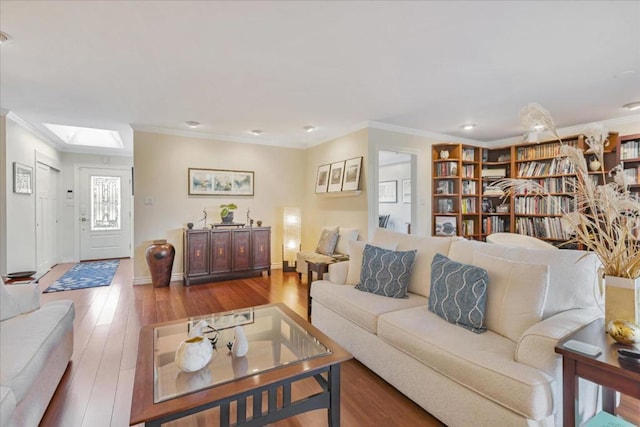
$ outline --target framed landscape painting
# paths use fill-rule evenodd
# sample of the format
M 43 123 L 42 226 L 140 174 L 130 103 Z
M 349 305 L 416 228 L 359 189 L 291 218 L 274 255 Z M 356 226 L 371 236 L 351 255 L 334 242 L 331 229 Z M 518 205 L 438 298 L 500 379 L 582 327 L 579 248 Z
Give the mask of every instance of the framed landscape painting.
M 327 191 L 329 179 L 330 165 L 323 165 L 318 167 L 316 182 L 316 186 L 315 193 L 326 193 Z
M 341 162 L 332 163 L 330 167 L 329 180 L 328 188 L 328 192 L 338 192 L 342 190 L 342 184 L 344 171 L 345 161 L 339 161 Z
M 254 196 L 254 171 L 248 171 L 224 170 L 216 169 L 204 169 L 188 168 L 188 195 L 211 195 L 240 196 Z
M 379 182 L 379 192 L 378 190 L 379 203 L 397 203 L 397 180 L 391 181 L 385 181 Z
M 435 236 L 455 236 L 457 233 L 457 218 L 454 216 L 435 216 Z
M 352 159 L 346 160 L 344 169 L 344 173 L 342 185 L 342 191 L 350 191 L 359 190 L 360 176 L 361 175 L 362 157 L 358 157 Z
M 23 194 L 32 194 L 32 180 L 33 170 L 31 166 L 24 165 L 15 161 L 13 164 L 13 189 L 14 193 Z

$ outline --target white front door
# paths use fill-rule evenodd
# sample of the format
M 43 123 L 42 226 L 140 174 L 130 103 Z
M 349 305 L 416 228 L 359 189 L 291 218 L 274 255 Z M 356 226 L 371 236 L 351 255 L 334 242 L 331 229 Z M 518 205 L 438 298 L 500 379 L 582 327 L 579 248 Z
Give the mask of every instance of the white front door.
M 131 169 L 103 168 L 82 168 L 80 170 L 80 203 L 79 207 L 80 227 L 80 260 L 118 258 L 131 256 Z

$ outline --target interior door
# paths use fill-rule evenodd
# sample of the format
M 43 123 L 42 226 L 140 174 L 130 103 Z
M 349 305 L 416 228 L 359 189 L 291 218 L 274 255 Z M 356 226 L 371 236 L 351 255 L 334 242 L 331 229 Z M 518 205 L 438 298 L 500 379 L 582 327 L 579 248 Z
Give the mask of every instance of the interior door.
M 131 257 L 131 169 L 103 168 L 80 168 L 80 204 L 79 208 L 80 228 L 80 260 L 86 260 Z
M 36 268 L 39 273 L 43 273 L 49 270 L 57 261 L 56 256 L 57 240 L 57 200 L 56 196 L 57 186 L 57 171 L 42 163 L 36 163 L 35 181 L 36 201 Z

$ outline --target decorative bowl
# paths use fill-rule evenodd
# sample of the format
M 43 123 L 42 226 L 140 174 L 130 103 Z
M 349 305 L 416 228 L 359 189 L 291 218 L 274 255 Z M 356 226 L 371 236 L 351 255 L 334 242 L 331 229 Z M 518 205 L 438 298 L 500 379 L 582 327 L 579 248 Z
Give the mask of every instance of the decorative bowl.
M 631 321 L 618 319 L 610 322 L 607 327 L 607 331 L 612 338 L 620 344 L 629 345 L 634 345 L 640 342 L 640 326 Z

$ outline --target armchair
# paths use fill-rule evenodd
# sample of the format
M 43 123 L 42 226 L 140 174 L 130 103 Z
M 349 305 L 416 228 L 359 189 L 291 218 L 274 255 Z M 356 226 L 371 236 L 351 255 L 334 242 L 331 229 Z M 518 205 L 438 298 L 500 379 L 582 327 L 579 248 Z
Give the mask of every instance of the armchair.
M 338 227 L 325 227 L 322 232 L 318 243 L 314 251 L 301 251 L 297 253 L 296 270 L 300 278 L 308 273 L 307 265 L 307 261 L 329 263 L 334 261 L 336 257 L 343 258 L 347 258 L 349 253 L 349 241 L 358 239 L 359 232 L 356 228 Z

